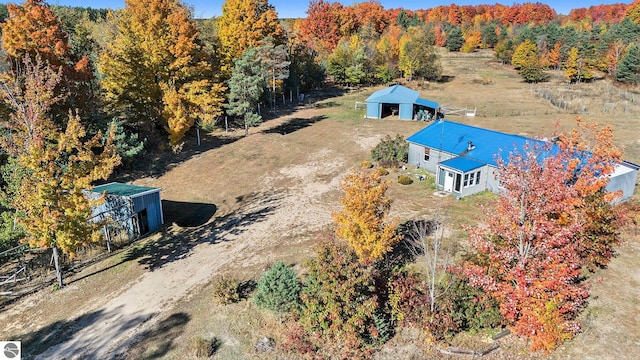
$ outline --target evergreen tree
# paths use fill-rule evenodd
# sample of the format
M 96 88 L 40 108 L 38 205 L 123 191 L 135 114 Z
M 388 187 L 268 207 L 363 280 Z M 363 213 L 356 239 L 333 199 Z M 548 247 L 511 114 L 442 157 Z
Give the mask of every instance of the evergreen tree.
M 631 44 L 627 49 L 626 53 L 622 57 L 615 74 L 615 79 L 618 81 L 633 84 L 640 84 L 640 47 L 636 44 Z
M 281 261 L 276 261 L 270 268 L 260 279 L 257 286 L 257 292 L 254 299 L 256 305 L 262 308 L 281 313 L 289 312 L 298 305 L 301 285 L 294 271 L 288 266 Z
M 455 52 L 460 51 L 465 41 L 463 35 L 463 33 L 460 27 L 453 27 L 448 33 L 446 39 L 446 47 L 449 51 L 453 51 Z
M 249 127 L 254 126 L 261 122 L 262 118 L 257 112 L 258 103 L 261 96 L 266 85 L 264 65 L 257 55 L 256 49 L 250 48 L 243 53 L 242 57 L 234 61 L 235 65 L 231 77 L 228 81 L 229 89 L 227 112 L 232 115 L 242 117 L 243 124 L 245 131 L 245 136 L 248 135 Z

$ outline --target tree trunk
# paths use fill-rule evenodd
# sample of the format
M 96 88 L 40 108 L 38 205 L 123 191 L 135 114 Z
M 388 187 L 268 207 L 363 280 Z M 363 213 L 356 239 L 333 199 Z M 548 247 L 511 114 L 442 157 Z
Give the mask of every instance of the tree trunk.
M 58 249 L 55 245 L 53 248 L 53 255 L 54 263 L 56 271 L 56 276 L 59 289 L 60 287 L 61 289 L 64 285 L 62 279 L 62 271 L 61 269 L 60 258 Z

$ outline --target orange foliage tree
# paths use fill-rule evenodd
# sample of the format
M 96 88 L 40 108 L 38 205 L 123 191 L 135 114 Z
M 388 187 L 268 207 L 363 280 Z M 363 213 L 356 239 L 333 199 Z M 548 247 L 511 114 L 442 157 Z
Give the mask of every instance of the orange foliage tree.
M 82 111 L 90 111 L 88 82 L 93 79 L 93 69 L 87 56 L 78 57 L 72 54 L 68 36 L 62 29 L 62 24 L 44 1 L 40 0 L 26 0 L 22 7 L 12 3 L 7 5 L 8 17 L 2 25 L 2 48 L 8 55 L 10 67 L 21 66 L 24 56 L 29 56 L 33 62 L 37 56 L 55 71 L 61 70 L 62 76 L 54 92 L 59 94 L 66 93 L 70 94 L 65 101 L 58 104 L 57 117 L 65 117 L 67 112 L 72 108 L 80 107 Z
M 533 350 L 551 351 L 563 341 L 570 338 L 581 328 L 575 318 L 584 307 L 588 292 L 586 285 L 580 281 L 581 268 L 594 260 L 592 254 L 603 259 L 615 243 L 615 231 L 603 225 L 608 222 L 610 198 L 604 191 L 608 175 L 612 172 L 621 155 L 619 151 L 612 143 L 612 133 L 609 127 L 599 128 L 597 124 L 585 124 L 578 118 L 574 129 L 558 136 L 557 147 L 540 143 L 532 145 L 520 152 L 513 152 L 507 162 L 501 161 L 499 167 L 499 180 L 504 189 L 497 203 L 483 209 L 487 219 L 487 226 L 469 230 L 471 243 L 478 255 L 466 265 L 464 271 L 474 286 L 481 287 L 499 301 L 501 313 L 519 334 L 531 338 Z M 595 234 L 613 235 L 604 240 L 598 239 Z M 592 196 L 604 194 L 594 202 Z
M 396 233 L 398 220 L 389 221 L 388 214 L 391 204 L 391 200 L 385 196 L 388 186 L 388 182 L 382 180 L 378 172 L 359 172 L 354 170 L 346 176 L 341 185 L 345 193 L 343 198 L 341 198 L 342 210 L 332 213 L 335 225 L 335 233 L 337 237 L 346 240 L 362 262 L 369 263 L 383 257 L 400 238 Z

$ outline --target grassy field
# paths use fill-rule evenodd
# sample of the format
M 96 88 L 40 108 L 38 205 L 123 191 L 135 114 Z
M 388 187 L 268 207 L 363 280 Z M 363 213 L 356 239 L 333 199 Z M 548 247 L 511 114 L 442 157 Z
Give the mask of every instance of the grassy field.
M 61 339 L 66 340 L 103 320 L 101 306 L 145 284 L 151 275 L 163 279 L 156 297 L 172 291 L 175 296 L 166 298 L 146 317 L 125 330 L 133 333 L 118 358 L 139 359 L 148 358 L 193 359 L 196 338 L 217 339 L 219 346 L 213 359 L 286 359 L 284 353 L 257 353 L 253 346 L 265 336 L 281 341 L 284 325 L 279 317 L 256 309 L 249 298 L 226 307 L 213 302 L 213 287 L 222 274 L 251 284 L 277 259 L 299 266 L 311 254 L 319 233 L 330 228 L 331 212 L 338 208 L 340 195 L 338 184 L 347 171 L 370 157 L 370 151 L 384 135 L 410 135 L 427 125 L 421 122 L 364 119 L 364 110 L 355 110 L 355 101 L 363 101 L 375 88 L 340 92 L 311 94 L 314 104 L 291 109 L 253 129 L 248 137 L 217 131 L 206 135 L 200 148 L 192 135 L 178 159 L 166 154 L 135 174 L 137 184 L 161 187 L 164 201 L 170 205 L 165 213 L 166 225 L 161 231 L 68 279 L 69 286 L 60 291 L 36 293 L 3 309 L 0 319 L 6 325 L 0 331 L 0 339 L 22 339 L 26 358 L 42 353 Z M 421 91 L 422 96 L 449 107 L 476 109 L 476 117 L 448 117 L 448 119 L 501 131 L 532 136 L 551 136 L 557 123 L 562 128 L 570 127 L 575 116 L 613 126 L 617 143 L 630 161 L 640 163 L 640 108 L 629 100 L 631 93 L 600 81 L 568 87 L 556 73 L 548 83 L 533 85 L 523 83 L 514 71 L 494 61 L 490 53 L 483 52 L 468 56 L 442 54 L 446 82 L 406 84 Z M 589 308 L 583 314 L 584 331 L 551 355 L 527 353 L 527 343 L 511 335 L 501 340 L 502 349 L 490 359 L 628 359 L 640 343 L 640 320 L 635 315 L 639 313 L 640 275 L 636 270 L 640 245 L 638 229 L 631 227 L 624 235 L 626 241 L 609 268 L 594 274 Z M 403 172 L 415 177 L 417 170 L 391 169 L 389 196 L 393 199 L 392 214 L 403 221 L 432 216 L 437 208 L 446 209 L 450 237 L 464 245 L 464 226 L 473 226 L 480 218 L 479 205 L 493 197 L 487 193 L 457 201 L 452 197 L 436 197 L 432 181 L 417 181 L 405 187 L 394 181 Z M 405 330 L 395 336 L 378 355 L 377 359 L 448 358 L 427 343 L 419 330 Z M 462 334 L 451 341 L 452 345 L 482 350 L 491 342 L 488 334 Z M 173 282 L 187 282 L 192 275 L 203 279 L 181 293 Z M 547 98 L 570 102 L 560 107 L 553 105 Z M 203 275 L 199 268 L 211 270 Z M 144 301 L 133 296 L 132 302 Z

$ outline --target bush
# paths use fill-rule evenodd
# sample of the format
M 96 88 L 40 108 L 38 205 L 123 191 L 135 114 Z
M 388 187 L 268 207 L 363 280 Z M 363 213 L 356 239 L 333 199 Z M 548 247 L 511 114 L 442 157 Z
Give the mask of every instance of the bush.
M 453 281 L 449 294 L 446 297 L 452 301 L 454 310 L 453 315 L 455 319 L 460 325 L 461 330 L 475 332 L 481 329 L 488 328 L 494 328 L 503 325 L 503 320 L 500 314 L 498 302 L 480 289 L 471 286 L 466 279 L 458 278 Z
M 369 169 L 373 167 L 373 165 L 371 161 L 365 160 L 360 162 L 360 167 L 364 168 L 365 169 Z
M 376 338 L 375 333 L 374 314 L 379 307 L 376 291 L 377 271 L 374 266 L 363 265 L 354 251 L 344 242 L 332 238 L 320 242 L 316 250 L 317 256 L 309 261 L 306 265 L 308 271 L 305 277 L 301 295 L 302 305 L 300 313 L 300 322 L 307 332 L 319 334 L 327 344 L 339 345 L 343 357 L 362 357 L 361 352 L 366 352 L 370 346 L 371 340 Z
M 221 276 L 216 280 L 214 284 L 213 295 L 214 299 L 217 303 L 225 305 L 237 302 L 240 300 L 240 295 L 238 289 L 240 284 L 238 280 L 230 277 L 225 276 Z
M 192 340 L 191 344 L 192 352 L 196 358 L 208 358 L 214 354 L 218 349 L 220 347 L 221 343 L 219 339 L 215 338 L 213 340 L 209 340 L 201 337 L 197 337 Z
M 389 172 L 386 168 L 382 167 L 378 168 L 377 167 L 376 171 L 379 176 L 384 176 L 389 174 Z
M 407 175 L 403 174 L 398 177 L 398 183 L 402 184 L 403 185 L 408 185 L 413 183 L 413 181 L 411 177 Z
M 385 166 L 397 165 L 399 163 L 408 161 L 409 146 L 405 139 L 401 135 L 397 134 L 395 138 L 392 138 L 388 135 L 372 150 L 371 155 L 373 160 L 379 162 Z
M 301 286 L 295 273 L 291 268 L 280 261 L 278 261 L 270 267 L 270 268 L 260 279 L 257 286 L 257 292 L 254 298 L 254 303 L 259 307 L 278 312 L 289 312 L 298 305 Z

